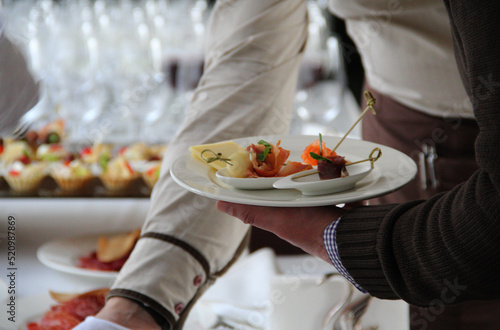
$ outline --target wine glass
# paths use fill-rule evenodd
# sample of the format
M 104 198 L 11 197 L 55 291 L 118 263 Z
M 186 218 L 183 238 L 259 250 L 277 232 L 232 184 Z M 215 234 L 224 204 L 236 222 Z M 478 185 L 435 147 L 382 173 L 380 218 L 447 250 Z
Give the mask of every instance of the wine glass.
M 292 133 L 317 135 L 319 133 L 337 135 L 339 131 L 334 128 L 332 124 L 342 110 L 344 103 L 344 95 L 346 87 L 346 76 L 341 54 L 339 41 L 336 36 L 332 35 L 327 38 L 325 43 L 321 45 L 321 49 L 313 49 L 306 52 L 303 62 L 299 70 L 299 78 L 294 105 L 294 116 L 291 131 Z

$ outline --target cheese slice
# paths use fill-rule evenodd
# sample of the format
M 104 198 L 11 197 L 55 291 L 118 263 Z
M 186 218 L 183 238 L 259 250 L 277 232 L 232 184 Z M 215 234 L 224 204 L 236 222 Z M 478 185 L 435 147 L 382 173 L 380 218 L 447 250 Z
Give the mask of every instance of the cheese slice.
M 228 141 L 212 144 L 207 144 L 195 146 L 190 147 L 189 149 L 193 156 L 201 161 L 205 162 L 201 156 L 202 152 L 207 149 L 212 151 L 216 154 L 221 153 L 223 158 L 228 158 L 235 153 L 241 151 L 247 150 L 233 141 Z M 218 170 L 219 170 L 227 166 L 226 162 L 218 161 L 212 162 L 206 164 Z M 215 156 L 210 152 L 204 153 L 204 158 L 209 158 Z
M 240 151 L 235 153 L 230 156 L 232 166 L 228 166 L 226 171 L 230 176 L 238 178 L 244 178 L 248 176 L 249 170 L 253 167 L 250 158 L 250 152 L 246 151 Z

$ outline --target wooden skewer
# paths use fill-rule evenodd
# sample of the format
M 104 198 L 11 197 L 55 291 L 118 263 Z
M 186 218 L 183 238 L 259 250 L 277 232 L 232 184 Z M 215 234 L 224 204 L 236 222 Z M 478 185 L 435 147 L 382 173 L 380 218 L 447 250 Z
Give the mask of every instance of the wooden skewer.
M 348 131 L 345 134 L 335 147 L 332 149 L 331 154 L 333 154 L 340 145 L 346 138 L 355 127 L 361 120 L 366 113 L 370 110 L 371 110 L 373 114 L 376 114 L 374 107 L 376 100 L 373 96 L 370 91 L 365 91 L 364 94 L 367 104 L 366 108 L 364 110 Z
M 369 156 L 369 158 L 355 162 L 347 163 L 346 166 L 357 164 L 368 161 L 370 161 L 372 170 L 374 167 L 374 162 L 378 160 L 381 157 L 382 153 L 379 147 L 373 149 Z M 378 152 L 376 156 L 373 156 L 375 152 Z

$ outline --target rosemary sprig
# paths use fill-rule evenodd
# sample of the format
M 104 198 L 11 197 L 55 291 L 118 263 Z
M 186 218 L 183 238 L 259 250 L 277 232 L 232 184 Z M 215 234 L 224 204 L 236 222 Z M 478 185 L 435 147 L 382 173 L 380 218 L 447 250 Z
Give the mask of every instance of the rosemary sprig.
M 211 163 L 215 161 L 221 161 L 227 163 L 228 165 L 233 166 L 232 162 L 231 164 L 231 159 L 222 157 L 222 153 L 216 153 L 213 151 L 209 149 L 204 149 L 201 153 L 200 155 L 203 160 L 208 163 Z M 207 157 L 209 158 L 204 157 L 204 153 L 206 153 L 207 152 L 211 153 L 214 155 L 211 157 Z
M 320 152 L 320 156 L 323 156 L 323 146 L 322 135 L 323 134 L 319 133 L 319 140 Z M 311 154 L 311 158 L 312 156 L 315 160 L 317 158 L 314 158 Z
M 320 153 L 319 155 L 313 152 L 310 152 L 309 154 L 313 159 L 317 160 L 321 160 L 332 163 L 333 162 L 329 159 L 323 156 L 323 144 L 322 135 L 323 134 L 319 133 L 319 141 Z
M 309 153 L 312 158 L 318 160 L 324 160 L 324 161 L 332 163 L 332 161 L 330 159 L 326 158 L 321 155 L 319 155 L 313 152 L 311 152 Z
M 263 140 L 261 140 L 257 143 L 266 147 L 265 150 L 257 155 L 257 159 L 262 162 L 264 162 L 271 150 L 272 145 Z

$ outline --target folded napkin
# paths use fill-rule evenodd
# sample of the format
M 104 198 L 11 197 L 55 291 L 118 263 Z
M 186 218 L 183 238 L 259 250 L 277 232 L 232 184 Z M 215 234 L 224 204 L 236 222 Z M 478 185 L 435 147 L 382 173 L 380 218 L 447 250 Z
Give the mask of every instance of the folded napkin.
M 328 319 L 329 312 L 337 310 L 348 298 L 352 285 L 339 274 L 325 281 L 324 274 L 335 271 L 333 266 L 317 258 L 307 255 L 277 258 L 271 249 L 267 248 L 257 251 L 242 258 L 222 277 L 211 287 L 195 306 L 185 326 L 185 330 L 219 329 L 232 328 L 242 330 L 284 330 L 297 329 L 320 330 L 324 328 L 323 320 Z
M 194 307 L 186 323 L 185 329 L 199 329 L 200 324 L 206 328 L 211 327 L 218 321 L 239 329 L 265 329 L 266 323 L 270 309 L 269 294 L 271 290 L 271 279 L 279 273 L 276 262 L 276 257 L 272 249 L 266 248 L 242 257 L 208 290 Z

